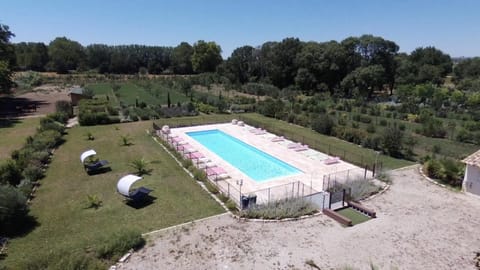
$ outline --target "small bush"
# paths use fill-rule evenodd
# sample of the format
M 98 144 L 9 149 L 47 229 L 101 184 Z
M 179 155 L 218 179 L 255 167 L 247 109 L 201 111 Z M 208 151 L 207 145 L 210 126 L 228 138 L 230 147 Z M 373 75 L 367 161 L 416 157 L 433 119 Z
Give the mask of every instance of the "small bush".
M 99 196 L 94 194 L 92 195 L 87 195 L 86 203 L 86 207 L 87 209 L 92 208 L 96 210 L 97 209 L 101 207 L 103 203 Z
M 236 203 L 231 200 L 229 200 L 225 203 L 225 207 L 226 206 L 228 210 L 232 211 L 236 211 L 238 210 L 237 207 Z
M 116 261 L 127 252 L 131 249 L 136 250 L 144 246 L 145 240 L 139 232 L 128 230 L 124 230 L 112 234 L 103 240 L 101 244 L 95 248 L 95 253 L 97 258 L 106 259 L 112 261 Z
M 23 171 L 23 176 L 27 179 L 32 182 L 34 182 L 42 178 L 43 178 L 44 174 L 43 169 L 37 165 L 33 164 L 29 164 Z
M 194 179 L 198 181 L 201 181 L 202 182 L 206 180 L 206 176 L 205 172 L 201 171 L 203 170 L 196 169 L 193 174 L 194 175 Z
M 219 192 L 218 188 L 213 184 L 209 181 L 207 181 L 206 180 L 205 185 L 208 191 L 214 194 L 218 194 Z
M 335 125 L 334 121 L 327 115 L 323 114 L 318 117 L 312 121 L 312 129 L 322 134 L 328 135 L 332 135 L 332 130 Z
M 241 212 L 241 217 L 252 218 L 275 219 L 294 218 L 315 213 L 318 211 L 317 207 L 309 201 L 302 198 L 296 198 L 292 199 L 288 199 L 280 200 L 266 204 L 262 205 L 257 205 L 253 207 L 247 209 Z
M 218 193 L 217 195 L 218 199 L 224 203 L 225 203 L 230 199 L 222 193 Z
M 375 125 L 371 124 L 369 124 L 366 129 L 367 132 L 370 133 L 375 133 L 376 131 Z
M 381 126 L 387 126 L 388 125 L 388 121 L 384 119 L 381 119 L 379 123 Z

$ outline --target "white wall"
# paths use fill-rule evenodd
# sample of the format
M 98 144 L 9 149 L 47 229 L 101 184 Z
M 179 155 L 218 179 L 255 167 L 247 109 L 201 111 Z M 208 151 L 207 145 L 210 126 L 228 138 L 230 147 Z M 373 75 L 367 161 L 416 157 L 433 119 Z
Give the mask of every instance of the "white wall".
M 468 165 L 467 165 L 464 179 L 463 184 L 463 191 L 471 193 L 480 196 L 480 168 L 476 166 Z

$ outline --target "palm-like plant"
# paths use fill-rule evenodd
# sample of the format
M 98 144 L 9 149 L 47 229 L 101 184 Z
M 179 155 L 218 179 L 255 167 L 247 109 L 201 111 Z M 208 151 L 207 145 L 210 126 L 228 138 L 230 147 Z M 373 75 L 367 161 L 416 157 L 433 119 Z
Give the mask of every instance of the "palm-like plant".
M 152 171 L 148 167 L 149 162 L 147 161 L 143 158 L 139 159 L 137 159 L 133 160 L 130 164 L 130 166 L 136 170 L 136 174 L 140 176 L 146 174 L 148 174 Z
M 87 131 L 85 135 L 88 141 L 89 140 L 94 140 L 95 138 L 91 132 L 89 131 Z
M 127 135 L 123 135 L 119 136 L 121 137 L 121 142 L 123 146 L 128 146 L 132 145 L 131 139 L 128 134 Z

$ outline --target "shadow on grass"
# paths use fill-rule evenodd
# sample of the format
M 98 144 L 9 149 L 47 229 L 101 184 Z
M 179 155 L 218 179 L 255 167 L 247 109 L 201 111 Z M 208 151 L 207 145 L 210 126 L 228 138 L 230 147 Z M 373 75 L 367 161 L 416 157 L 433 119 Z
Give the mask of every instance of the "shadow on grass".
M 0 118 L 0 128 L 7 128 L 12 127 L 21 122 L 20 119 L 16 118 Z
M 150 205 L 154 203 L 157 198 L 153 196 L 149 195 L 147 195 L 143 200 L 139 201 L 127 201 L 126 204 L 127 205 L 133 208 L 137 209 L 141 209 Z
M 20 221 L 15 222 L 15 226 L 13 229 L 7 230 L 2 230 L 0 233 L 4 234 L 4 236 L 11 238 L 22 237 L 28 234 L 41 224 L 38 222 L 36 217 L 29 215 L 27 215 Z
M 111 171 L 113 170 L 109 167 L 104 167 L 91 171 L 87 171 L 87 174 L 91 176 L 94 175 L 96 175 L 106 173 Z

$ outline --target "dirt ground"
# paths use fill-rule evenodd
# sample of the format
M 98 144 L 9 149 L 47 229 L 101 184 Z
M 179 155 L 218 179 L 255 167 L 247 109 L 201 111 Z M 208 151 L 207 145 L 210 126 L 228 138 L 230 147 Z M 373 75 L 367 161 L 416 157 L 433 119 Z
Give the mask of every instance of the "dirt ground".
M 150 235 L 145 247 L 132 255 L 128 262 L 118 267 L 118 269 L 316 269 L 305 263 L 308 261 L 322 269 L 371 269 L 371 264 L 380 269 L 476 269 L 474 263 L 475 252 L 480 252 L 480 199 L 445 189 L 426 181 L 418 172 L 418 166 L 392 172 L 393 183 L 389 190 L 363 204 L 377 211 L 378 218 L 366 222 L 352 227 L 345 228 L 326 216 L 322 215 L 299 221 L 274 223 L 241 222 L 225 215 L 166 230 Z
M 56 101 L 63 100 L 69 101 L 71 99 L 68 95 L 70 87 L 65 87 L 50 85 L 43 85 L 38 87 L 37 87 L 32 91 L 24 94 L 18 95 L 12 98 L 8 97 L 0 98 L 0 117 L 31 117 L 40 116 L 55 112 L 55 105 Z

